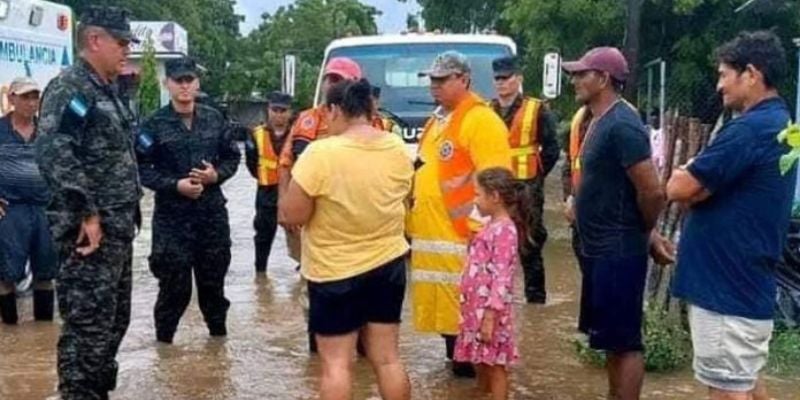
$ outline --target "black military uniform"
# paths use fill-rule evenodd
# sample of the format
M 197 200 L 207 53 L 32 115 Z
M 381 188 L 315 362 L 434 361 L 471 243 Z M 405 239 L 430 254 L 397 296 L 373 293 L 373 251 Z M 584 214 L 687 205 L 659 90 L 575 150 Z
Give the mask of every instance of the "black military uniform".
M 142 191 L 139 183 L 133 145 L 132 114 L 120 98 L 115 83 L 103 78 L 86 59 L 81 58 L 50 82 L 43 95 L 36 142 L 38 165 L 53 196 L 46 210 L 51 231 L 59 256 L 59 272 L 57 278 L 57 296 L 63 324 L 58 346 L 59 389 L 63 399 L 106 399 L 116 385 L 117 364 L 115 357 L 130 321 L 132 245 L 135 232 L 134 220 Z M 135 41 L 130 30 L 127 11 L 109 7 L 89 7 L 81 17 L 81 25 L 100 27 L 120 42 Z M 99 217 L 103 235 L 99 247 L 86 257 L 76 253 L 76 243 L 83 221 L 90 217 Z
M 529 208 L 525 214 L 529 217 L 525 228 L 528 239 L 520 244 L 520 260 L 524 271 L 525 291 L 526 300 L 530 303 L 546 303 L 545 272 L 542 254 L 542 250 L 548 235 L 543 222 L 544 192 L 544 182 L 546 177 L 554 167 L 558 160 L 560 150 L 557 137 L 557 125 L 554 115 L 544 107 L 540 107 L 536 119 L 537 137 L 532 145 L 539 148 L 534 149 L 534 154 L 538 155 L 540 161 L 537 175 L 530 179 L 520 179 L 517 186 L 520 193 L 528 201 L 523 205 Z M 521 92 L 509 107 L 502 107 L 497 99 L 492 101 L 492 106 L 510 129 L 513 124 L 514 120 L 522 110 L 524 98 Z M 492 65 L 495 79 L 521 73 L 516 57 L 503 57 L 493 61 Z
M 230 304 L 224 295 L 224 281 L 231 259 L 231 242 L 226 201 L 220 186 L 235 173 L 240 159 L 240 154 L 233 140 L 230 127 L 220 112 L 206 105 L 195 103 L 193 114 L 187 116 L 178 114 L 172 104 L 160 109 L 142 124 L 137 139 L 137 152 L 142 183 L 155 192 L 155 207 L 153 217 L 152 250 L 149 260 L 151 271 L 159 281 L 159 293 L 154 312 L 157 338 L 160 342 L 171 343 L 180 319 L 191 299 L 193 270 L 198 293 L 199 306 L 212 336 L 226 335 L 226 315 Z M 213 164 L 218 174 L 217 182 L 206 186 L 198 199 L 191 199 L 178 192 L 178 181 L 188 177 L 192 169 L 203 169 L 203 161 Z M 168 61 L 165 66 L 168 79 L 198 78 L 194 61 L 183 58 Z
M 254 228 L 256 232 L 254 239 L 255 249 L 255 266 L 256 272 L 266 272 L 269 257 L 277 230 L 278 222 L 277 218 L 278 194 L 278 157 L 289 134 L 291 122 L 287 126 L 284 132 L 277 132 L 267 119 L 266 124 L 256 127 L 246 139 L 246 164 L 250 174 L 259 181 L 256 196 L 256 215 L 254 221 Z M 292 96 L 278 92 L 272 92 L 268 98 L 268 107 L 276 107 L 291 110 Z

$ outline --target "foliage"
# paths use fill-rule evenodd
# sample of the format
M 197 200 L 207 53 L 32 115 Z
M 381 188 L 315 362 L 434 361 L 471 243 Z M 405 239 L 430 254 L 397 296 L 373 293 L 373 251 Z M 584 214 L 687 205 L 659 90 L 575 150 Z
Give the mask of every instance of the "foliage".
M 578 339 L 572 339 L 572 343 L 579 361 L 587 365 L 600 368 L 605 366 L 606 362 L 606 357 L 605 352 L 590 348 L 586 340 Z
M 643 69 L 647 62 L 659 58 L 667 61 L 667 93 L 669 106 L 679 108 L 685 113 L 697 116 L 708 122 L 714 120 L 721 110 L 721 103 L 715 93 L 716 74 L 713 56 L 714 49 L 743 30 L 772 29 L 781 37 L 794 69 L 795 50 L 791 39 L 800 35 L 800 0 L 777 0 L 756 2 L 754 6 L 740 12 L 735 10 L 743 4 L 743 0 L 640 0 L 642 9 L 637 64 L 631 67 L 640 75 L 640 84 L 646 81 Z M 612 0 L 571 0 L 469 1 L 471 7 L 457 7 L 452 4 L 456 0 L 421 0 L 422 12 L 428 28 L 441 27 L 453 32 L 461 32 L 492 28 L 517 40 L 525 65 L 526 89 L 534 94 L 540 92 L 543 55 L 550 51 L 559 51 L 565 59 L 574 59 L 592 47 L 607 45 L 623 48 L 626 37 L 626 19 L 628 8 L 636 2 Z M 570 85 L 565 82 L 563 96 L 554 102 L 553 107 L 566 119 L 577 107 L 572 98 Z M 783 93 L 794 93 L 795 88 L 792 74 L 781 88 Z
M 152 40 L 148 38 L 143 45 L 144 51 L 141 61 L 141 68 L 140 81 L 137 94 L 139 109 L 139 115 L 147 116 L 156 111 L 160 105 L 160 84 L 158 80 L 156 67 L 155 50 Z
M 213 95 L 220 95 L 224 93 L 223 79 L 227 74 L 227 62 L 239 56 L 235 51 L 237 48 L 236 44 L 239 39 L 239 23 L 243 18 L 233 12 L 234 0 L 172 0 L 168 1 L 148 0 L 59 0 L 55 1 L 70 6 L 78 17 L 89 5 L 104 5 L 122 7 L 131 11 L 133 20 L 156 21 L 174 21 L 186 29 L 189 37 L 189 52 L 207 71 L 203 78 L 203 89 Z
M 784 327 L 777 327 L 774 332 L 772 340 L 770 344 L 770 350 L 768 366 L 771 372 L 780 375 L 791 376 L 795 376 L 800 373 L 800 329 L 797 328 L 791 329 Z
M 668 313 L 658 308 L 650 307 L 645 312 L 644 330 L 645 362 L 646 371 L 661 372 L 675 370 L 687 365 L 691 359 L 692 351 L 689 333 L 681 320 L 680 315 Z
M 651 307 L 645 311 L 643 332 L 644 336 L 645 358 L 645 370 L 653 372 L 664 372 L 679 369 L 687 365 L 691 357 L 691 346 L 689 334 L 678 315 L 673 315 Z M 605 364 L 605 353 L 589 348 L 585 341 L 574 340 L 573 344 L 580 361 L 588 365 L 599 367 Z
M 347 36 L 376 34 L 377 30 L 375 17 L 379 15 L 379 11 L 356 0 L 298 0 L 292 5 L 281 7 L 272 15 L 264 13 L 261 25 L 242 41 L 237 52 L 241 56 L 231 62 L 231 72 L 223 83 L 231 94 L 248 97 L 252 92 L 262 92 L 280 89 L 281 68 L 283 56 L 290 53 L 297 57 L 296 76 L 296 101 L 300 107 L 307 107 L 312 103 L 320 66 L 322 62 L 326 46 L 334 39 Z
M 448 32 L 459 33 L 470 33 L 495 28 L 500 20 L 505 5 L 513 2 L 506 0 L 416 0 L 422 8 L 422 16 L 428 31 L 436 29 Z M 398 0 L 403 3 L 408 0 Z

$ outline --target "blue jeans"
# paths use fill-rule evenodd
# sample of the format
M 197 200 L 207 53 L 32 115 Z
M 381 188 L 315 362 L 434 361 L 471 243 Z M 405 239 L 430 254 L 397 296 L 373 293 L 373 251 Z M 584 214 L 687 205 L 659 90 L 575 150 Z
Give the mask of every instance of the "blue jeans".
M 17 282 L 25 278 L 25 266 L 29 261 L 35 280 L 42 281 L 54 279 L 57 272 L 57 256 L 51 236 L 47 219 L 42 206 L 19 203 L 10 203 L 5 217 L 0 220 L 0 271 L 0 280 L 7 282 Z

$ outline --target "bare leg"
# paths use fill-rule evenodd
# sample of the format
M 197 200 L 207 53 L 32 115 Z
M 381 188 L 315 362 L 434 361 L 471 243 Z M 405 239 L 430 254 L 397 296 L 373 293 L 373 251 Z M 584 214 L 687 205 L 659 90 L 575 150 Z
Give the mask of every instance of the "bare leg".
M 367 356 L 377 376 L 381 398 L 387 400 L 410 400 L 410 382 L 404 366 L 399 357 L 398 350 L 399 324 L 390 324 L 368 323 L 362 330 L 362 340 L 365 346 Z
M 751 393 L 753 400 L 769 400 L 770 398 L 767 392 L 766 384 L 764 383 L 763 379 L 759 378 L 756 383 L 756 386 Z
M 474 365 L 477 375 L 477 386 L 479 390 L 483 393 L 491 393 L 491 378 L 490 373 L 487 366 L 483 364 L 476 364 Z
M 726 391 L 714 388 L 709 388 L 709 398 L 712 400 L 752 400 L 751 392 L 734 392 Z
M 343 335 L 331 336 L 316 335 L 316 340 L 320 357 L 322 364 L 322 373 L 320 387 L 320 400 L 350 400 L 352 397 L 352 379 L 353 353 L 355 349 L 357 337 L 357 331 Z
M 769 397 L 767 393 L 766 386 L 761 378 L 757 380 L 755 388 L 749 392 L 734 392 L 713 388 L 709 388 L 709 398 L 712 400 L 769 400 Z
M 492 400 L 508 400 L 509 386 L 508 372 L 504 366 L 498 365 L 493 366 L 489 366 L 488 369 L 490 372 Z
M 641 352 L 636 352 L 614 353 L 609 352 L 607 356 L 607 365 L 609 377 L 609 398 L 616 400 L 639 400 L 640 394 L 644 378 L 644 360 Z

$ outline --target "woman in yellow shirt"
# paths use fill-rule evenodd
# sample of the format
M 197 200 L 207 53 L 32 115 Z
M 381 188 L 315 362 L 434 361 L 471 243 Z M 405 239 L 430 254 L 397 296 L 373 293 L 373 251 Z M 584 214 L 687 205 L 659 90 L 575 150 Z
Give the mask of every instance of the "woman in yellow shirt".
M 377 376 L 381 397 L 385 399 L 408 399 L 410 395 L 408 376 L 398 354 L 398 332 L 406 282 L 405 256 L 409 247 L 404 237 L 405 201 L 411 190 L 413 166 L 401 139 L 372 127 L 371 118 L 374 114 L 369 81 L 343 81 L 330 88 L 326 95 L 326 120 L 331 136 L 311 143 L 295 164 L 289 189 L 279 203 L 279 219 L 285 224 L 302 226 L 302 274 L 308 281 L 310 309 L 309 316 L 310 331 L 315 332 L 322 368 L 320 399 L 350 398 L 352 393 L 352 363 L 359 330 L 369 359 Z

